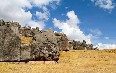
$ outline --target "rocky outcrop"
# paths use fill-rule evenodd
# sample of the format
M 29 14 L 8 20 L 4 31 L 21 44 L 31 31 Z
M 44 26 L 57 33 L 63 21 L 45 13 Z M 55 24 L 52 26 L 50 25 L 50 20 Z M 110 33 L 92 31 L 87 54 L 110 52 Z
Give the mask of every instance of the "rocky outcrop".
M 93 50 L 93 45 L 91 44 L 86 44 L 86 41 L 81 42 L 79 41 L 72 41 L 67 38 L 66 34 L 62 33 L 54 32 L 54 31 L 50 29 L 44 30 L 39 30 L 39 27 L 34 28 L 28 27 L 22 27 L 16 22 L 5 22 L 4 20 L 0 20 L 0 61 L 23 61 L 36 60 L 40 60 L 44 61 L 48 60 L 49 61 L 53 60 L 57 62 L 59 59 L 60 54 L 59 51 L 68 51 L 73 49 L 76 50 Z
M 73 40 L 72 42 L 73 44 L 73 49 L 76 50 L 98 50 L 98 48 L 93 48 L 93 44 L 87 44 L 85 40 L 82 41 L 84 42 L 76 41 Z
M 0 20 L 0 61 L 10 61 L 8 60 L 13 61 L 19 61 L 20 59 L 20 41 L 21 41 L 18 35 L 17 29 L 18 31 L 18 24 L 15 24 L 15 26 L 14 25 L 14 23 L 10 22 L 5 22 L 2 20 Z M 14 28 L 16 25 L 17 28 L 14 29 Z M 17 31 L 14 31 L 15 30 Z
M 59 59 L 59 54 L 60 56 L 59 52 L 59 48 L 58 48 L 56 36 L 55 37 L 54 31 L 50 30 L 52 29 L 44 30 L 41 31 L 36 28 L 37 29 L 34 29 L 32 30 L 33 34 L 33 41 L 31 47 L 32 47 L 31 54 L 31 58 L 34 60 L 38 60 L 36 59 L 43 60 L 55 60 L 55 58 Z
M 69 51 L 68 43 L 69 45 L 68 40 L 68 39 L 66 35 L 67 34 L 61 33 L 56 32 L 55 34 L 57 41 L 58 47 L 60 50 L 61 51 Z
M 4 20 L 0 20 L 0 61 L 21 61 L 38 60 L 53 60 L 58 61 L 59 59 L 60 54 L 59 53 L 59 48 L 57 42 L 56 35 L 55 35 L 53 30 L 50 29 L 46 30 L 39 30 L 38 26 L 37 28 L 30 29 L 32 28 L 30 27 L 22 27 L 18 24 L 20 23 L 14 22 L 4 22 Z

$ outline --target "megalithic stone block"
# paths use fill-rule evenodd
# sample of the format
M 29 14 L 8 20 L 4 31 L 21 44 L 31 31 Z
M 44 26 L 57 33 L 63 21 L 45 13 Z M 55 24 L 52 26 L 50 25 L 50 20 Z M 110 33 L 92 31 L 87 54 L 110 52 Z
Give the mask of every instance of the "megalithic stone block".
M 26 60 L 30 60 L 31 58 L 31 47 L 27 44 L 21 44 L 20 55 L 20 60 L 22 61 Z
M 3 61 L 3 40 L 4 42 L 3 37 L 2 35 L 3 35 L 1 31 L 0 32 L 0 61 Z
M 3 53 L 3 58 L 4 56 L 3 60 L 6 61 L 20 61 L 20 41 L 19 37 L 18 37 L 14 35 L 12 36 L 6 37 L 4 42 Z
M 0 61 L 3 61 L 3 50 L 1 46 L 0 47 Z

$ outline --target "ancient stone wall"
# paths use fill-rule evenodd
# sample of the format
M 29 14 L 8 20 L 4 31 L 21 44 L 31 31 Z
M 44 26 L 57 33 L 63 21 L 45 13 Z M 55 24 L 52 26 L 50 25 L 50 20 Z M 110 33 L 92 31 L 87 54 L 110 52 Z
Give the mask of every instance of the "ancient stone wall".
M 76 50 L 93 50 L 93 45 L 91 44 L 86 44 L 86 41 L 81 42 L 79 41 L 70 41 L 65 34 L 56 32 L 54 33 L 55 32 L 51 29 L 43 30 L 39 30 L 39 27 L 34 28 L 28 27 L 20 27 L 22 26 L 18 24 L 20 23 L 14 22 L 5 22 L 4 20 L 0 20 L 0 61 L 21 61 L 38 60 L 53 60 L 58 61 L 59 59 L 60 54 L 59 51 L 63 51 Z

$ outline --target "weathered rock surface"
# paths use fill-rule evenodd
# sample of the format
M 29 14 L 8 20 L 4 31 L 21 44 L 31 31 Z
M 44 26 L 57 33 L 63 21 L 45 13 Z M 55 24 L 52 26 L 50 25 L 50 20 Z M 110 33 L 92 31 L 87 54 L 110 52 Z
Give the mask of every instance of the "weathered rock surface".
M 38 27 L 36 28 L 31 29 L 31 27 L 22 27 L 16 22 L 4 22 L 4 20 L 0 20 L 0 61 L 21 61 L 38 60 L 53 60 L 58 61 L 59 59 L 59 50 L 56 37 L 53 30 L 50 29 L 46 30 L 42 30 L 40 31 Z
M 72 40 L 74 41 L 72 41 L 73 45 L 73 49 L 76 50 L 98 50 L 97 46 L 96 48 L 93 48 L 93 44 L 86 44 L 86 41 L 84 39 L 83 42 L 77 41 Z
M 67 36 L 65 34 L 56 32 L 55 34 L 57 41 L 58 46 L 61 52 L 62 51 L 69 51 L 69 49 L 68 45 L 69 45 Z
M 17 32 L 12 30 L 13 27 L 11 27 L 12 25 L 13 24 L 9 22 L 5 22 L 2 20 L 0 20 L 0 54 L 1 52 L 0 57 L 0 61 L 19 61 L 20 59 L 20 39 L 18 35 L 17 37 L 18 32 L 16 33 Z
M 72 41 L 68 40 L 67 36 L 65 34 L 56 32 L 54 34 L 54 31 L 50 29 L 46 30 L 39 30 L 39 27 L 34 28 L 28 27 L 22 27 L 16 22 L 5 22 L 4 20 L 0 20 L 0 61 L 25 61 L 34 60 L 38 60 L 47 61 L 45 60 L 51 61 L 53 60 L 57 62 L 59 59 L 60 54 L 59 51 L 68 51 L 73 49 L 76 50 L 94 50 L 93 45 L 91 44 L 86 44 L 86 41 L 81 42 L 79 41 Z

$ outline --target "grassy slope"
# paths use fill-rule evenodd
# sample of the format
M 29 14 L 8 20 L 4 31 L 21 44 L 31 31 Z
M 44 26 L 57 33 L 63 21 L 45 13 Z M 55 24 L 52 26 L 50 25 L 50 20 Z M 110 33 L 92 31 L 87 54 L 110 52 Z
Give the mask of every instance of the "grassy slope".
M 37 62 L 36 62 L 32 64 L 33 63 L 23 64 L 18 64 L 14 63 L 16 64 L 10 63 L 0 63 L 0 73 L 116 73 L 116 50 L 112 51 L 108 52 L 110 51 L 82 51 L 84 50 L 80 51 L 72 51 L 74 50 L 67 52 L 61 52 L 61 54 L 60 59 L 58 64 L 45 64 Z

